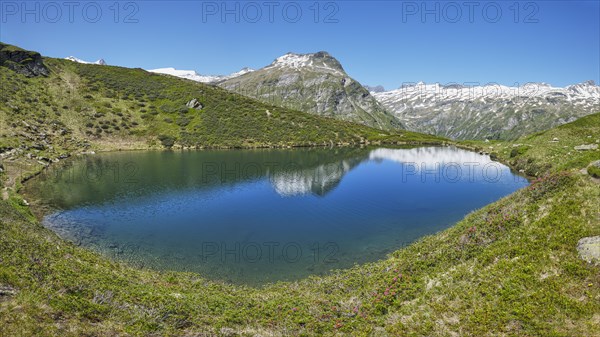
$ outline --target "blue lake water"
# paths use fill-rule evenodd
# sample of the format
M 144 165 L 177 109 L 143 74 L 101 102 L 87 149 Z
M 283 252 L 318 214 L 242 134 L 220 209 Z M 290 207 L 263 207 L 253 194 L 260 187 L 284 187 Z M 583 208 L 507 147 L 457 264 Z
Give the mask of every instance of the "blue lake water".
M 527 180 L 514 174 L 505 166 L 490 160 L 488 156 L 449 147 L 424 147 L 408 149 L 364 148 L 158 152 L 117 152 L 78 157 L 32 180 L 26 187 L 27 193 L 38 197 L 37 203 L 50 208 L 42 223 L 68 240 L 137 266 L 157 269 L 199 272 L 203 277 L 230 282 L 256 285 L 283 280 L 293 280 L 379 259 L 421 237 L 447 228 L 470 212 L 526 186 Z

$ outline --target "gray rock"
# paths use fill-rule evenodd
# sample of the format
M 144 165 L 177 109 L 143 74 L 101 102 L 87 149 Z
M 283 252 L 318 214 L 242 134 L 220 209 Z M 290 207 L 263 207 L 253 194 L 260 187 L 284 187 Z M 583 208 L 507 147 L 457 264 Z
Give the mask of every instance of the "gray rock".
M 588 237 L 580 239 L 577 246 L 577 250 L 581 258 L 587 262 L 592 263 L 596 265 L 600 265 L 600 236 L 595 236 L 593 237 Z
M 0 298 L 3 297 L 7 297 L 16 295 L 17 291 L 16 289 L 10 286 L 0 284 Z
M 203 107 L 202 103 L 195 98 L 186 103 L 186 105 L 188 108 L 192 108 L 197 110 L 201 110 Z
M 583 145 L 575 146 L 574 149 L 579 151 L 592 150 L 598 149 L 598 144 L 585 144 Z
M 227 337 L 231 336 L 235 336 L 236 334 L 235 330 L 231 328 L 227 327 L 222 327 L 224 328 L 221 328 L 219 332 L 220 332 L 221 335 Z

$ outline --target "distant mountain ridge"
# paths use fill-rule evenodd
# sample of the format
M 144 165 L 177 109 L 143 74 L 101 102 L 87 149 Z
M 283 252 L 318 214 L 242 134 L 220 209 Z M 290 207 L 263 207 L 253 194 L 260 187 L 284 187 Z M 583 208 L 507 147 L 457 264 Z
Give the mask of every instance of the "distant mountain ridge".
M 529 83 L 522 86 L 514 87 L 492 84 L 482 86 L 426 84 L 422 82 L 407 85 L 392 91 L 371 93 L 387 110 L 395 114 L 409 130 L 433 134 L 456 139 L 513 139 L 531 133 L 547 129 L 576 120 L 581 117 L 600 111 L 600 87 L 592 81 L 588 81 L 565 87 L 554 87 L 545 83 Z

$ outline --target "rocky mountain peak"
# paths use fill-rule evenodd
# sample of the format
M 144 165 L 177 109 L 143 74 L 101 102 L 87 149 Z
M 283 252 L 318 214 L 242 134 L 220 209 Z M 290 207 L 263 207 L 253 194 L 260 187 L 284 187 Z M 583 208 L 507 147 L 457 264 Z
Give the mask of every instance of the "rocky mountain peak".
M 221 87 L 262 101 L 269 104 L 280 106 L 327 117 L 358 123 L 385 130 L 397 129 L 402 127 L 397 118 L 386 111 L 364 87 L 345 72 L 339 61 L 326 52 L 319 52 L 306 54 L 288 53 L 277 58 L 270 65 L 243 75 L 231 78 L 216 83 Z
M 576 84 L 569 86 L 571 87 L 597 87 L 597 86 L 594 80 L 589 80 Z
M 364 85 L 364 86 L 369 92 L 373 92 L 377 93 L 384 92 L 386 91 L 384 87 L 381 85 L 374 86 Z
M 582 84 L 592 86 L 596 86 L 596 84 L 594 80 L 589 80 L 581 83 Z

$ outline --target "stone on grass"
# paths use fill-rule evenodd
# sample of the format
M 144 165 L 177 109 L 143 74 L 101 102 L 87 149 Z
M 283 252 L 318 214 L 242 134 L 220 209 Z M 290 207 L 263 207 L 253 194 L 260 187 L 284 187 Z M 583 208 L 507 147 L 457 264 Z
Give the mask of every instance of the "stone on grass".
M 592 150 L 598 149 L 598 144 L 585 144 L 583 145 L 575 146 L 574 149 L 579 151 Z
M 584 260 L 589 263 L 595 264 L 596 265 L 600 265 L 600 236 L 595 236 L 593 237 L 588 237 L 580 239 L 577 246 L 577 251 L 579 252 L 579 256 Z
M 191 108 L 198 110 L 201 110 L 203 107 L 203 105 L 195 98 L 186 103 L 186 107 Z

